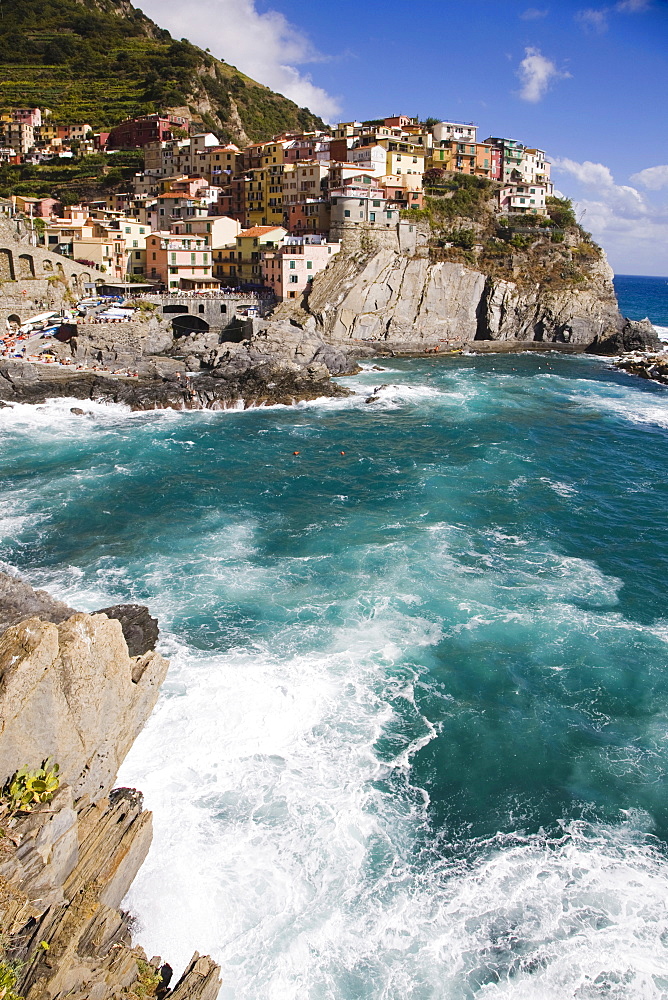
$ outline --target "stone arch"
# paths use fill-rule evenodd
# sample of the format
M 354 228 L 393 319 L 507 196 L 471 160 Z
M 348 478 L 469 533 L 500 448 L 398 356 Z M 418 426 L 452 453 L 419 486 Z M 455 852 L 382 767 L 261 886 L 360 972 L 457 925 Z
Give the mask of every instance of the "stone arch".
M 64 276 L 64 270 L 63 266 L 59 261 L 56 265 L 56 268 L 59 275 Z
M 209 332 L 209 324 L 199 316 L 183 315 L 175 318 L 172 324 L 174 335 L 176 337 L 186 336 L 191 333 L 205 332 Z
M 10 250 L 2 248 L 0 248 L 0 281 L 6 281 L 15 280 L 13 256 Z
M 48 259 L 44 259 L 43 262 L 43 267 L 44 271 L 51 272 L 53 271 L 53 263 L 52 261 Z
M 18 269 L 20 278 L 28 278 L 35 277 L 35 271 L 34 258 L 28 254 L 20 254 L 18 260 Z
M 10 328 L 18 329 L 21 325 L 21 320 L 19 314 L 12 314 L 7 317 L 7 322 Z

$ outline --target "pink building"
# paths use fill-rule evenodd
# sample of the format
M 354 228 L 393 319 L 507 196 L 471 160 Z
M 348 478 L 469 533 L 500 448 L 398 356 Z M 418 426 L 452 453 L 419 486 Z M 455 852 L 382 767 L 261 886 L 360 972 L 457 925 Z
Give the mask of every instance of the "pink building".
M 492 145 L 491 150 L 491 169 L 490 178 L 497 180 L 502 180 L 502 152 L 499 147 Z
M 14 122 L 38 127 L 42 125 L 42 116 L 40 108 L 18 108 L 12 110 L 12 115 Z
M 272 289 L 278 301 L 299 297 L 307 289 L 309 283 L 318 272 L 322 271 L 340 250 L 341 242 L 329 243 L 316 236 L 306 236 L 300 237 L 288 236 L 280 250 L 262 253 L 262 269 L 264 285 Z
M 149 278 L 160 280 L 169 291 L 187 290 L 210 290 L 219 286 L 219 282 L 212 275 L 212 254 L 204 235 L 178 235 L 166 232 L 154 232 L 146 239 L 146 273 Z

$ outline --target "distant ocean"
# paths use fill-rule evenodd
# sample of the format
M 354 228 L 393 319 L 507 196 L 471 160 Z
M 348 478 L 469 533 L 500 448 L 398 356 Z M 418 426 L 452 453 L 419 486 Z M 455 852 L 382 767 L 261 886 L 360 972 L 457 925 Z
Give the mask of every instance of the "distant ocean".
M 604 358 L 547 353 L 382 361 L 341 382 L 359 393 L 349 398 L 246 411 L 129 413 L 124 408 L 87 404 L 88 417 L 73 416 L 70 401 L 0 409 L 0 558 L 75 607 L 92 610 L 120 602 L 145 602 L 160 620 L 161 646 L 172 662 L 157 708 L 124 765 L 118 782 L 142 789 L 154 817 L 154 843 L 127 900 L 141 946 L 181 969 L 196 948 L 222 963 L 222 1000 L 665 1000 L 668 996 L 668 531 L 668 388 L 611 369 Z M 616 281 L 623 312 L 668 328 L 667 279 L 619 276 Z
M 658 277 L 635 275 L 616 275 L 614 280 L 615 288 L 622 313 L 632 319 L 639 320 L 648 317 L 656 328 L 662 340 L 668 340 L 668 277 Z

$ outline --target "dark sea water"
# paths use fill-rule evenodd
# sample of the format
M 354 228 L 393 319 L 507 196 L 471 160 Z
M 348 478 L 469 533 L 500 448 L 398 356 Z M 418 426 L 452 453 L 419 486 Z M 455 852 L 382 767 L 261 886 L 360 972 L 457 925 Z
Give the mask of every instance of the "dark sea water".
M 616 275 L 614 281 L 616 291 L 621 311 L 631 319 L 640 320 L 648 317 L 659 330 L 662 339 L 668 339 L 668 277 L 655 277 L 631 275 Z
M 145 601 L 161 620 L 162 647 L 173 661 L 158 707 L 123 768 L 121 782 L 142 788 L 156 824 L 153 848 L 128 898 L 145 949 L 182 966 L 196 948 L 222 962 L 225 1000 L 536 1000 L 662 998 L 668 997 L 668 533 L 668 389 L 608 369 L 601 359 L 544 354 L 389 362 L 345 382 L 362 394 L 347 400 L 243 412 L 132 414 L 92 405 L 90 417 L 71 416 L 68 402 L 0 410 L 1 557 L 75 606 L 91 610 L 118 601 Z

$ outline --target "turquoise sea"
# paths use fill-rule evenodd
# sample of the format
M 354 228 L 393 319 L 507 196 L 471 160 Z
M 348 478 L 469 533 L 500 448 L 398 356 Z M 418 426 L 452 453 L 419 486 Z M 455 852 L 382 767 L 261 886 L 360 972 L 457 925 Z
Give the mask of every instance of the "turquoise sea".
M 146 602 L 161 621 L 163 648 L 173 663 L 158 706 L 123 768 L 120 781 L 143 789 L 154 815 L 155 843 L 125 905 L 135 914 L 138 942 L 180 969 L 196 948 L 222 962 L 224 1000 L 630 1000 L 668 997 L 668 389 L 611 370 L 602 359 L 543 354 L 386 362 L 346 381 L 356 398 L 244 412 L 135 414 L 91 404 L 89 417 L 71 415 L 68 402 L 0 410 L 0 534 L 3 560 L 78 608 L 95 609 L 120 600 Z

